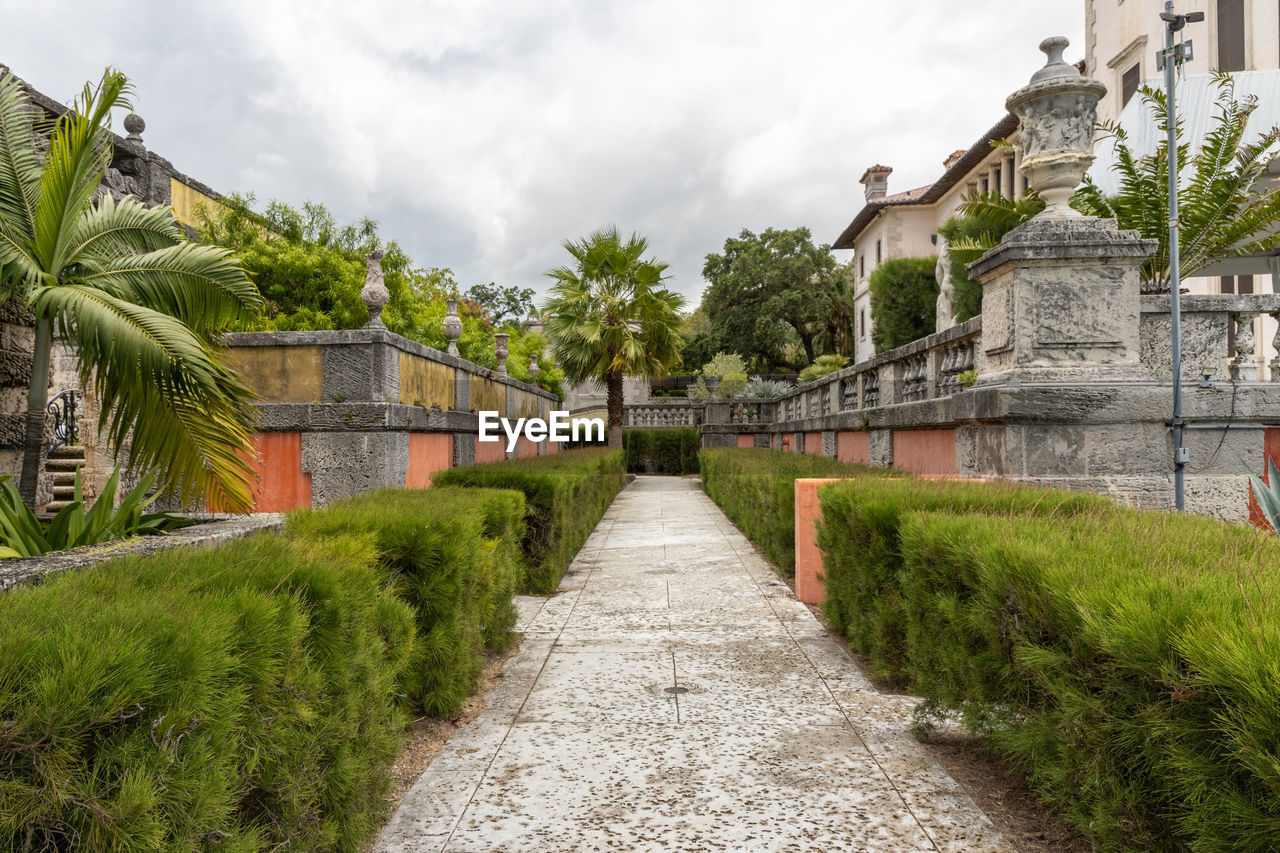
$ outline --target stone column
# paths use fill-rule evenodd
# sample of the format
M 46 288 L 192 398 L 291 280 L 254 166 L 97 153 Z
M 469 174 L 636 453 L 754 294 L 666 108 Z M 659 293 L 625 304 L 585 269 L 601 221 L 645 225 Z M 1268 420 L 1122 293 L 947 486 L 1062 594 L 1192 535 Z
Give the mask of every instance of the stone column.
M 983 336 L 978 361 L 979 385 L 1019 381 L 1103 381 L 1151 379 L 1149 370 L 1141 365 L 1139 341 L 1140 265 L 1155 249 L 1156 241 L 1142 239 L 1136 231 L 1120 231 L 1114 220 L 1082 217 L 1066 203 L 1093 159 L 1091 144 L 1098 98 L 1107 90 L 1100 82 L 1083 77 L 1061 58 L 1067 39 L 1051 38 L 1040 44 L 1050 61 L 1032 77 L 1031 83 L 1008 98 L 1007 107 L 1019 116 L 1023 142 L 1023 170 L 1048 205 L 1045 211 L 1007 234 L 1002 243 L 969 267 L 970 275 L 983 284 Z

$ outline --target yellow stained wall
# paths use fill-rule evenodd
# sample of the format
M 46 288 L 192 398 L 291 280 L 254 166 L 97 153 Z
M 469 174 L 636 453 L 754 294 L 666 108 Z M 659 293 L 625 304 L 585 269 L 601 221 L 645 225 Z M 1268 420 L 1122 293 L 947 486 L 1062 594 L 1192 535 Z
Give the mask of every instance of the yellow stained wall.
M 499 382 L 488 380 L 479 375 L 472 375 L 470 385 L 470 403 L 473 411 L 496 411 L 503 416 L 507 416 L 506 405 L 506 386 Z
M 445 410 L 453 410 L 455 403 L 455 367 L 438 363 L 407 352 L 400 352 L 400 404 Z
M 227 358 L 230 367 L 241 375 L 246 383 L 266 402 L 291 403 L 311 403 L 321 401 L 321 346 L 261 346 L 257 347 L 234 347 L 229 350 Z
M 195 228 L 200 224 L 196 211 L 197 206 L 204 205 L 212 215 L 219 209 L 220 203 L 215 199 L 171 177 L 171 205 L 175 218 L 181 223 Z
M 523 390 L 518 389 L 515 391 L 516 401 L 516 417 L 521 418 L 530 418 L 539 417 L 539 397 Z

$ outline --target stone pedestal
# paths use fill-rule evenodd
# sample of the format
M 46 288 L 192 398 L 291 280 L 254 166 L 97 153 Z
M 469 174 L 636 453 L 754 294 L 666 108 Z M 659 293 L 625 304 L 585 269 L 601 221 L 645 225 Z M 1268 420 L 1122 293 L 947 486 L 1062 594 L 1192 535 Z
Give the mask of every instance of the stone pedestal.
M 1011 231 L 996 248 L 968 267 L 970 275 L 983 284 L 983 335 L 977 357 L 978 383 L 1151 380 L 1152 376 L 1140 359 L 1140 264 L 1156 249 L 1155 241 L 1142 239 L 1136 231 L 1120 231 L 1114 220 L 1078 217 L 1040 216 Z

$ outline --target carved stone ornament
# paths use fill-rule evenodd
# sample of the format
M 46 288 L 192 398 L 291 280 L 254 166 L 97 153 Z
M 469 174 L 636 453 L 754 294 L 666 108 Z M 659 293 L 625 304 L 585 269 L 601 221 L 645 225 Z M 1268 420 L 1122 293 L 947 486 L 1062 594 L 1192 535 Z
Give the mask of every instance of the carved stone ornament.
M 444 335 L 448 342 L 447 349 L 448 355 L 459 356 L 457 341 L 461 336 L 463 329 L 462 322 L 457 312 L 458 300 L 454 298 L 446 300 L 446 314 L 443 324 Z
M 495 335 L 497 363 L 497 372 L 501 374 L 507 374 L 506 362 L 509 352 L 508 348 L 509 334 L 505 333 L 500 333 Z
M 365 285 L 361 292 L 361 297 L 369 312 L 370 318 L 365 328 L 386 328 L 380 317 L 381 312 L 389 301 L 390 295 L 384 283 L 384 277 L 380 262 L 384 254 L 382 250 L 376 250 L 365 255 L 367 272 Z
M 1044 39 L 1039 48 L 1048 56 L 1047 64 L 1033 75 L 1028 85 L 1009 96 L 1005 106 L 1019 118 L 1023 157 L 1020 169 L 1047 204 L 1040 217 L 1073 217 L 1081 215 L 1069 207 L 1069 200 L 1093 161 L 1092 144 L 1098 101 L 1108 91 L 1101 82 L 1084 76 L 1072 65 L 1064 61 L 1063 53 L 1069 42 L 1064 36 Z
M 541 371 L 538 360 L 538 356 L 535 354 L 530 355 L 530 363 L 528 369 L 529 375 L 535 379 L 539 376 Z

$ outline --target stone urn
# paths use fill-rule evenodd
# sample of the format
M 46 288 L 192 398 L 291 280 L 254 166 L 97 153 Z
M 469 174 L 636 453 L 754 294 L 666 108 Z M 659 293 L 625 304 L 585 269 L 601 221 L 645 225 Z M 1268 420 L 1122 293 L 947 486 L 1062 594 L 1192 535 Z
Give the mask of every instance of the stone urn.
M 448 342 L 447 347 L 448 355 L 459 356 L 457 341 L 461 336 L 463 328 L 462 323 L 457 311 L 458 302 L 456 298 L 446 299 L 446 315 L 443 322 L 444 336 Z
M 720 377 L 717 375 L 706 375 L 704 381 L 709 394 L 709 399 L 713 400 L 717 398 L 720 384 Z
M 383 272 L 380 262 L 383 256 L 383 250 L 376 250 L 365 256 L 367 272 L 365 285 L 361 292 L 361 298 L 369 313 L 370 319 L 366 324 L 365 328 L 386 328 L 380 316 L 383 309 L 389 301 L 390 296 L 389 291 L 385 285 Z
M 507 372 L 506 362 L 509 352 L 508 348 L 509 334 L 505 333 L 500 333 L 495 335 L 497 362 L 497 372 L 505 375 Z
M 529 376 L 532 377 L 535 382 L 541 373 L 537 354 L 530 355 L 530 361 L 528 371 Z
M 1093 160 L 1092 145 L 1098 100 L 1108 91 L 1101 82 L 1084 76 L 1062 58 L 1069 41 L 1063 37 L 1052 37 L 1044 40 L 1039 47 L 1048 57 L 1046 65 L 1033 75 L 1028 85 L 1010 95 L 1006 102 L 1007 109 L 1018 117 L 1023 155 L 1021 170 L 1046 203 L 1046 209 L 1039 217 L 1079 217 L 1079 213 L 1070 208 L 1069 201 Z

